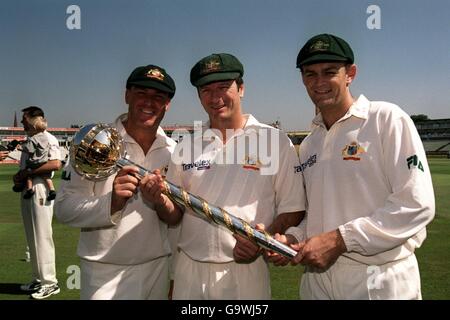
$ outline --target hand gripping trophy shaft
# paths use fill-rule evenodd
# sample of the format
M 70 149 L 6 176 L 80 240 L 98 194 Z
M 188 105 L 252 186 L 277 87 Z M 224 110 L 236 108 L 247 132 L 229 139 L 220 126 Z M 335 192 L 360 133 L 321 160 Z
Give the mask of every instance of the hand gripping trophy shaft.
M 260 246 L 278 253 L 289 258 L 293 258 L 297 252 L 288 246 L 274 239 L 271 235 L 264 231 L 257 230 L 251 226 L 244 220 L 233 215 L 218 207 L 211 205 L 203 199 L 188 192 L 182 188 L 171 183 L 166 180 L 164 182 L 165 188 L 164 192 L 171 200 L 184 207 L 189 208 L 201 217 L 205 217 L 211 222 L 225 227 L 233 233 L 237 233 L 255 242 Z M 121 168 L 128 165 L 134 166 L 138 168 L 137 178 L 141 178 L 146 175 L 151 173 L 146 169 L 126 158 L 121 158 L 117 161 L 116 165 Z

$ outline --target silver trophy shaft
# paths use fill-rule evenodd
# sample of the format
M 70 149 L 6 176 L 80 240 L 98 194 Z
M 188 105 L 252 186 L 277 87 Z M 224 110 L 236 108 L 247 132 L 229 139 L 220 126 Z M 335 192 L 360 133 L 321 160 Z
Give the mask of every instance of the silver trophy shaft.
M 148 170 L 130 160 L 125 158 L 120 158 L 116 163 L 116 164 L 119 168 L 123 168 L 125 166 L 134 166 L 138 168 L 138 173 L 135 175 L 140 179 L 141 179 L 147 174 L 152 174 Z
M 255 241 L 261 246 L 265 248 L 276 252 L 289 258 L 292 258 L 298 253 L 288 246 L 276 240 L 270 235 L 268 233 L 259 231 L 252 227 L 245 221 L 233 215 L 218 207 L 210 205 L 204 200 L 167 181 L 165 181 L 166 189 L 164 193 L 181 206 L 191 208 L 195 213 L 201 217 L 205 217 L 209 220 L 219 225 L 221 225 L 233 232 L 239 233 L 245 237 Z M 147 174 L 151 174 L 149 171 L 128 159 L 124 158 L 120 158 L 117 162 L 116 165 L 122 169 L 124 166 L 131 165 L 138 168 L 137 178 L 141 178 Z

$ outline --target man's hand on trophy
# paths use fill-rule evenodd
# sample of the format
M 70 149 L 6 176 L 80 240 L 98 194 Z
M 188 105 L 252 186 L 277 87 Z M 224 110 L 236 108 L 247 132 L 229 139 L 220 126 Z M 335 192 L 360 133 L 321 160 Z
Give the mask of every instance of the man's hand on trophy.
M 139 185 L 142 195 L 145 200 L 154 204 L 155 205 L 159 205 L 164 206 L 166 201 L 166 196 L 162 193 L 165 189 L 164 180 L 159 169 L 152 171 L 153 174 L 145 175 L 141 180 Z
M 138 172 L 138 168 L 131 166 L 126 166 L 119 170 L 114 180 L 113 184 L 113 188 L 111 202 L 111 214 L 112 214 L 123 209 L 127 201 L 137 192 L 137 188 L 139 184 L 139 180 L 135 176 Z
M 233 250 L 233 257 L 237 263 L 250 263 L 254 261 L 258 258 L 260 252 L 260 248 L 257 244 L 250 240 L 236 233 L 233 235 L 236 240 L 236 244 Z
M 272 263 L 276 266 L 284 266 L 291 262 L 291 259 L 270 250 L 265 250 L 264 255 L 265 260 Z M 297 243 L 297 240 L 293 236 L 289 234 L 285 235 L 281 235 L 277 232 L 274 236 L 274 239 L 284 244 L 288 245 Z
M 163 221 L 170 225 L 175 225 L 179 223 L 182 217 L 184 211 L 179 207 L 172 202 L 172 201 L 164 192 L 166 188 L 164 180 L 159 169 L 152 171 L 152 174 L 147 174 L 141 179 L 139 187 L 141 191 L 143 198 L 151 208 L 155 210 L 159 218 Z
M 255 261 L 259 256 L 263 250 L 263 249 L 254 242 L 236 233 L 233 234 L 236 240 L 236 244 L 233 250 L 233 254 L 234 258 L 237 263 L 249 263 Z M 255 229 L 260 231 L 264 230 L 264 224 L 256 224 Z
M 335 230 L 317 235 L 299 243 L 290 246 L 299 253 L 291 260 L 293 265 L 299 264 L 312 266 L 316 268 L 324 270 L 329 268 L 333 264 L 334 264 L 341 254 L 347 252 L 347 248 L 340 232 L 338 228 Z

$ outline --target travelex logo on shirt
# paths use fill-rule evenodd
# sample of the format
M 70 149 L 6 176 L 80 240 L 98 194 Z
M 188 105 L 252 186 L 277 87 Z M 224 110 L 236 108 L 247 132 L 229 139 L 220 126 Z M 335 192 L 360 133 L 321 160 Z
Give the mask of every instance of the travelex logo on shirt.
M 310 156 L 307 161 L 298 166 L 294 167 L 295 171 L 295 173 L 302 172 L 308 167 L 312 167 L 317 161 L 317 155 L 315 154 L 311 156 Z
M 362 146 L 355 141 L 354 141 L 347 145 L 346 145 L 342 151 L 343 159 L 344 160 L 350 160 L 357 161 L 361 160 L 361 154 L 365 153 L 366 151 Z
M 199 160 L 192 163 L 184 164 L 182 164 L 183 171 L 186 171 L 195 168 L 198 170 L 205 170 L 210 169 L 211 164 L 211 160 Z
M 205 170 L 210 169 L 211 165 L 211 160 L 199 160 L 192 163 L 184 164 L 182 164 L 183 171 L 192 170 L 190 169 L 196 168 L 196 170 Z M 243 168 L 245 169 L 249 169 L 259 171 L 262 165 L 258 158 L 255 156 L 246 156 L 243 163 Z
M 223 144 L 224 138 L 221 131 L 216 129 L 210 128 L 205 129 L 201 122 L 194 122 L 194 133 L 190 134 L 190 138 L 183 138 L 178 144 L 171 156 L 172 162 L 184 171 L 195 169 L 200 170 L 210 169 L 210 165 L 238 165 L 245 170 L 258 172 L 261 175 L 276 175 L 279 170 L 280 156 L 285 153 L 280 148 L 288 148 L 288 137 L 280 138 L 280 131 L 269 127 L 259 127 L 256 125 L 251 125 L 243 129 L 226 129 L 225 137 L 230 137 L 227 143 Z M 175 136 L 181 136 L 181 132 L 174 132 Z M 280 144 L 284 139 L 284 144 Z M 257 120 L 248 120 L 255 122 Z M 204 160 L 208 158 L 212 160 Z

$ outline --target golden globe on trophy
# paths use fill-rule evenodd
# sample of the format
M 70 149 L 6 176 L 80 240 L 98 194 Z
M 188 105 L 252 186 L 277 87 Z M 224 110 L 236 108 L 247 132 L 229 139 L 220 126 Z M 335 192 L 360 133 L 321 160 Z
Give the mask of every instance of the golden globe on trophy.
M 128 159 L 124 148 L 122 139 L 116 129 L 109 125 L 100 123 L 98 124 L 90 124 L 82 127 L 74 137 L 71 145 L 70 152 L 71 165 L 77 173 L 89 180 L 98 181 L 105 179 L 127 165 L 131 165 L 137 167 L 139 171 L 136 177 L 141 178 L 147 174 L 152 174 L 148 170 L 136 164 Z M 294 257 L 297 252 L 288 246 L 274 239 L 271 235 L 266 232 L 257 230 L 251 226 L 245 221 L 231 214 L 220 208 L 210 204 L 200 197 L 191 194 L 180 187 L 173 184 L 166 180 L 164 181 L 165 189 L 164 193 L 173 201 L 183 207 L 189 207 L 200 217 L 205 218 L 209 221 L 225 227 L 230 231 L 241 235 L 255 242 L 262 247 L 271 250 L 289 258 Z

